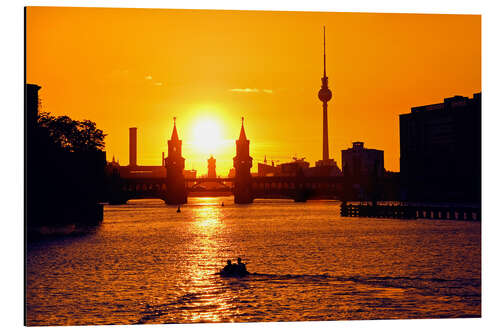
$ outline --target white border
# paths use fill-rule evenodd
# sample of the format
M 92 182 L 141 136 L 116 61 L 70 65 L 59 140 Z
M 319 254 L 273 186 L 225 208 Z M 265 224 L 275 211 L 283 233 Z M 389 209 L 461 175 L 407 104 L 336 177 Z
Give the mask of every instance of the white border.
M 332 330 L 348 331 L 393 332 L 452 331 L 458 332 L 491 331 L 500 326 L 498 318 L 499 277 L 498 253 L 500 216 L 495 209 L 498 205 L 496 195 L 500 186 L 498 178 L 499 155 L 497 129 L 499 121 L 498 85 L 500 56 L 499 47 L 499 6 L 496 1 L 421 0 L 417 1 L 355 0 L 339 2 L 310 0 L 306 1 L 290 0 L 286 1 L 256 0 L 245 2 L 211 0 L 210 2 L 189 0 L 163 1 L 139 0 L 77 1 L 5 1 L 0 12 L 2 39 L 1 65 L 2 127 L 0 141 L 2 145 L 1 174 L 3 178 L 1 195 L 2 219 L 2 256 L 4 263 L 2 267 L 2 299 L 0 312 L 2 319 L 0 326 L 16 330 L 35 329 L 22 327 L 23 307 L 23 245 L 22 241 L 23 183 L 23 71 L 24 67 L 23 34 L 23 5 L 119 7 L 241 9 L 254 10 L 286 10 L 413 13 L 483 14 L 483 176 L 483 281 L 483 319 L 431 320 L 410 320 L 279 323 L 253 324 L 206 324 L 186 325 L 108 326 L 91 327 L 94 330 L 120 330 L 135 331 L 142 330 L 199 331 L 229 332 L 238 331 L 245 332 L 281 330 L 296 332 L 306 330 L 326 332 Z M 90 327 L 62 327 L 58 328 L 36 328 L 36 330 L 66 330 L 75 331 L 86 330 Z

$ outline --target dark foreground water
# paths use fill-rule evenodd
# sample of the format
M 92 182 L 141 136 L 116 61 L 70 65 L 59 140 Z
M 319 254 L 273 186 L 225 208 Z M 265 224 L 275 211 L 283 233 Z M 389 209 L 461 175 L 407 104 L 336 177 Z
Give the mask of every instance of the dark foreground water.
M 481 315 L 480 244 L 480 224 L 476 222 L 339 218 L 339 202 L 315 201 L 300 204 L 289 201 L 258 201 L 252 205 L 234 206 L 231 198 L 190 198 L 181 213 L 157 200 L 138 200 L 122 206 L 106 206 L 104 223 L 89 235 L 38 241 L 29 244 L 27 254 L 27 325 L 56 325 L 276 321 L 458 317 L 475 317 Z M 244 278 L 223 278 L 214 274 L 226 261 L 242 256 L 252 274 Z

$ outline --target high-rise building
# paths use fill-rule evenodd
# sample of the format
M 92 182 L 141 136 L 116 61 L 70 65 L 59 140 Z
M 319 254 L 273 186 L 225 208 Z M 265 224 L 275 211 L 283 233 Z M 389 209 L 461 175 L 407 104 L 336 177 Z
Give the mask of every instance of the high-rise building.
M 476 93 L 472 99 L 460 96 L 445 98 L 443 103 L 434 104 L 411 108 L 411 113 L 400 115 L 400 169 L 403 192 L 403 199 L 411 201 L 470 202 L 476 203 L 480 201 L 481 187 L 481 93 Z
M 353 142 L 353 147 L 342 151 L 342 171 L 344 175 L 356 178 L 357 177 L 382 177 L 384 173 L 384 152 L 381 150 L 364 148 L 364 142 Z

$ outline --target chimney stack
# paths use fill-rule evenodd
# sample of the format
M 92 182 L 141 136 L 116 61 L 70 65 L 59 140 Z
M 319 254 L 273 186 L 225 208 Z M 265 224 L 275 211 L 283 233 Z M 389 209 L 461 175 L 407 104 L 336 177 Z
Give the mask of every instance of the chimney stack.
M 129 166 L 137 166 L 137 128 L 135 127 L 131 127 L 133 128 L 129 128 Z

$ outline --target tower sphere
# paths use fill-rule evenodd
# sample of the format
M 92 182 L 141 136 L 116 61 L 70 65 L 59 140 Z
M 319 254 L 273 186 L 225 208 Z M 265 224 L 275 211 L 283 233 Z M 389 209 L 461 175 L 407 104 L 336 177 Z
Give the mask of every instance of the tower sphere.
M 322 87 L 319 91 L 318 93 L 318 97 L 322 102 L 326 102 L 330 101 L 332 97 L 332 93 L 331 90 L 326 87 Z

